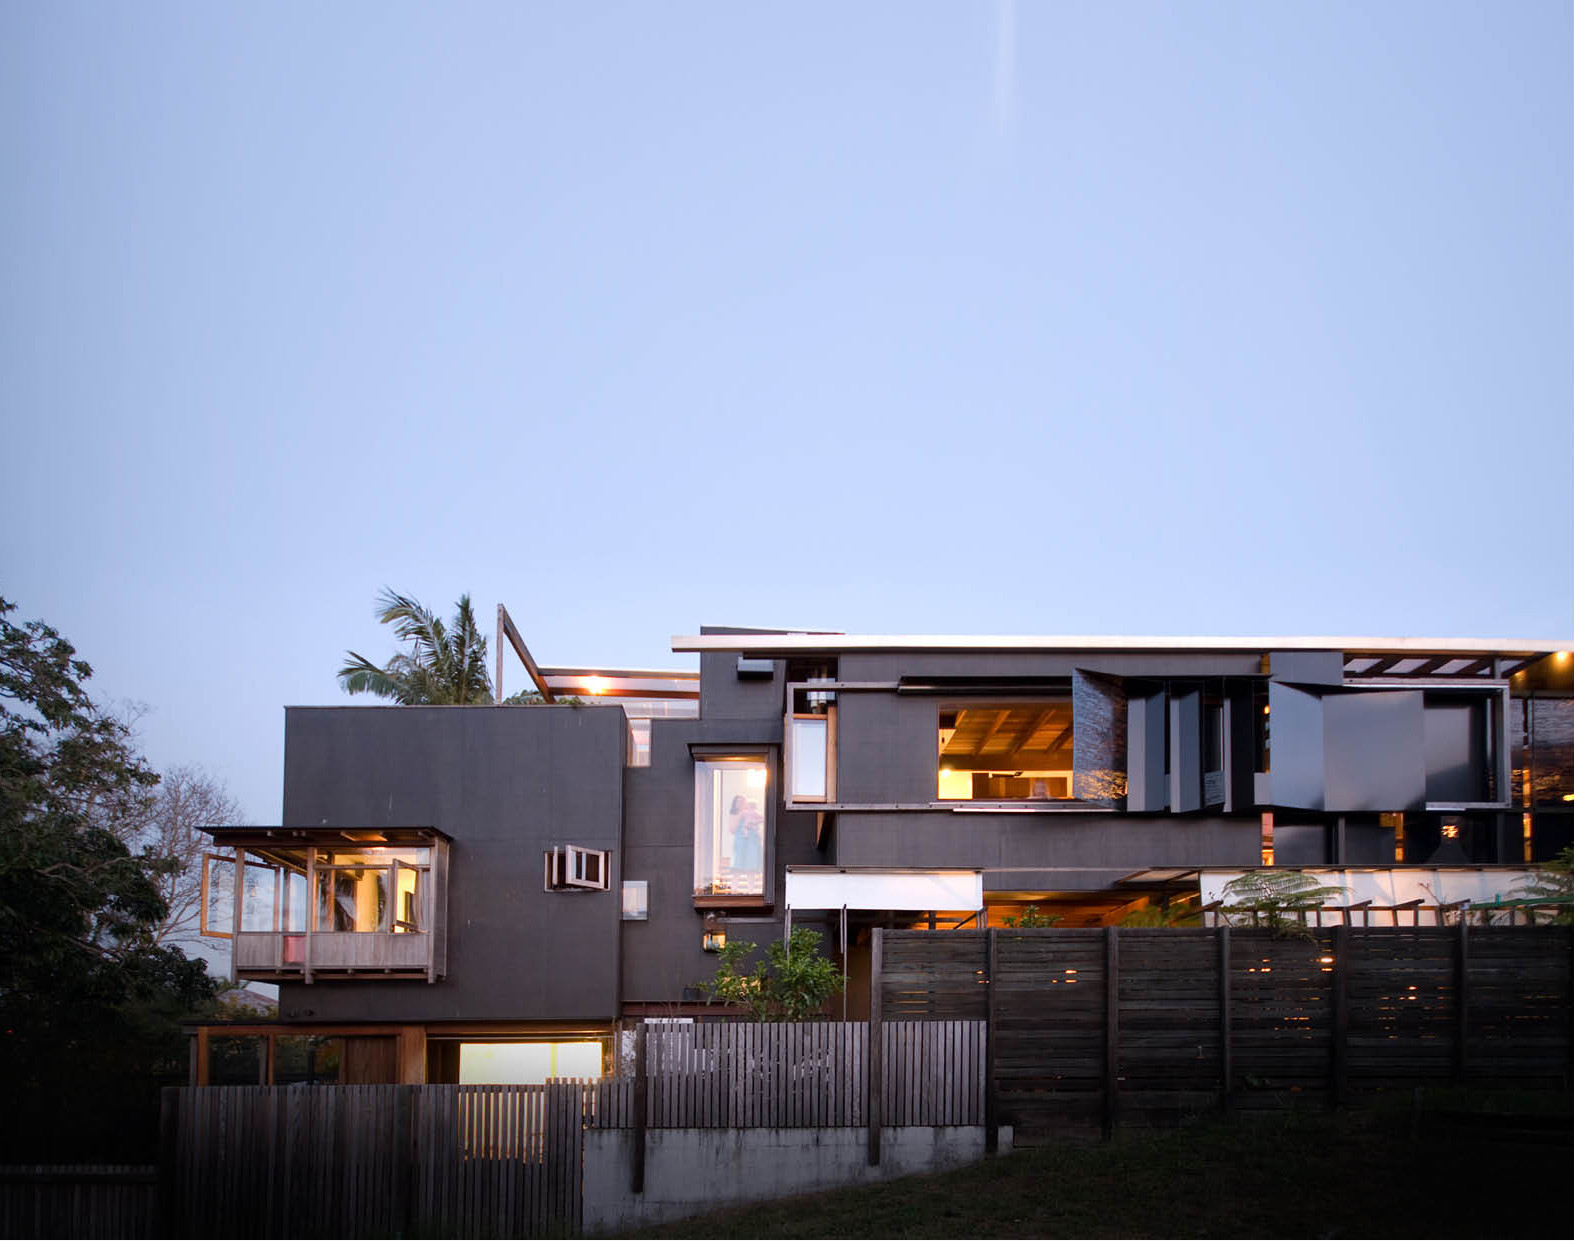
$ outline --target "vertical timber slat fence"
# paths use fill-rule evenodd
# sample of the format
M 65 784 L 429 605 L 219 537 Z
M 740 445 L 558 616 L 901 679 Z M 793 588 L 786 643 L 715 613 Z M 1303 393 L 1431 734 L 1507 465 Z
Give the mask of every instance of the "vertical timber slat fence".
M 158 1232 L 169 1235 L 506 1237 L 577 1234 L 581 1219 L 581 1135 L 585 1116 L 618 1105 L 614 1083 L 562 1081 L 539 1086 L 296 1086 L 172 1089 L 166 1094 L 174 1114 L 173 1187 Z

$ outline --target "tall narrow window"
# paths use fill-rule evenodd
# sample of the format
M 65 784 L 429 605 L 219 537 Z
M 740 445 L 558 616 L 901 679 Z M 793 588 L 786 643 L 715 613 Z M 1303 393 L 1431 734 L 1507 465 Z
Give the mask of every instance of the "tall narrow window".
M 729 759 L 695 760 L 695 869 L 694 890 L 696 896 L 764 896 L 768 800 L 768 765 L 763 759 Z
M 823 801 L 828 797 L 828 767 L 829 719 L 824 715 L 794 716 L 791 722 L 791 734 L 789 750 L 791 756 L 790 795 L 794 800 Z

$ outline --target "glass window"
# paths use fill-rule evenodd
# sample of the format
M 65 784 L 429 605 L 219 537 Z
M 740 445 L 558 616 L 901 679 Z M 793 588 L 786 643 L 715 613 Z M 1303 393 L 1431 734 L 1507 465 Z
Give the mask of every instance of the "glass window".
M 1574 803 L 1574 698 L 1517 698 L 1512 701 L 1510 711 L 1510 735 L 1514 772 L 1513 792 L 1516 803 L 1524 806 L 1547 805 L 1566 807 Z
M 799 716 L 792 719 L 790 792 L 793 799 L 824 800 L 828 792 L 827 770 L 828 720 L 826 716 Z
M 278 915 L 279 887 L 279 871 L 275 867 L 256 864 L 248 859 L 244 871 L 241 928 L 243 932 L 270 931 L 274 929 Z
M 631 718 L 627 721 L 628 731 L 628 742 L 627 765 L 631 767 L 650 767 L 650 757 L 651 720 L 642 718 L 636 719 Z
M 695 762 L 695 894 L 699 896 L 728 895 L 763 896 L 768 782 L 767 763 L 762 759 L 697 760 Z
M 1221 702 L 1205 701 L 1203 712 L 1203 772 L 1223 771 L 1225 744 L 1223 706 Z
M 1074 765 L 1072 704 L 1068 698 L 1017 703 L 972 705 L 940 711 L 938 733 L 938 797 L 947 800 L 986 800 L 990 801 L 1071 799 Z
M 359 847 L 316 851 L 316 888 L 308 894 L 306 871 L 309 849 L 284 848 L 246 851 L 241 917 L 242 932 L 302 934 L 310 916 L 313 931 L 409 933 L 424 930 L 426 889 L 430 873 L 430 850 L 424 847 Z M 234 859 L 210 854 L 205 859 L 202 934 L 228 935 L 233 924 Z
M 610 852 L 603 850 L 596 850 L 574 845 L 562 845 L 545 853 L 545 889 L 554 891 L 573 889 L 608 890 L 610 881 Z
M 648 881 L 638 880 L 627 880 L 622 883 L 622 898 L 621 915 L 623 920 L 648 920 Z
M 202 899 L 200 930 L 201 935 L 216 937 L 230 937 L 233 933 L 234 894 L 234 858 L 217 854 L 205 854 L 203 860 Z
M 372 932 L 383 929 L 384 916 L 388 909 L 389 873 L 385 868 L 327 866 L 320 864 L 316 874 L 317 888 L 315 931 Z

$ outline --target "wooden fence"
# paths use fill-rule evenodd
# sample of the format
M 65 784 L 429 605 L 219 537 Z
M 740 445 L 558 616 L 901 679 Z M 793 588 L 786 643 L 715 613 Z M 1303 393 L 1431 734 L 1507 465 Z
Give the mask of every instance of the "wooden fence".
M 1574 936 L 1568 928 L 1443 928 L 1330 928 L 1284 939 L 1262 929 L 1008 930 L 946 933 L 876 931 L 873 1016 L 985 1020 L 991 1123 L 1010 1123 L 1030 1133 L 1169 1119 L 1212 1109 L 1272 1108 L 1307 1099 L 1337 1101 L 1431 1083 L 1537 1087 L 1574 1082 Z
M 509 1237 L 577 1234 L 580 1225 L 581 1137 L 588 1083 L 572 1081 L 536 1086 L 305 1086 L 172 1089 L 166 1093 L 167 1194 L 163 1207 L 167 1232 L 188 1236 L 409 1236 Z
M 583 1128 L 634 1129 L 637 1168 L 642 1186 L 644 1135 L 649 1128 L 863 1127 L 872 1107 L 890 1124 L 978 1125 L 985 1113 L 983 1021 L 893 1023 L 883 1026 L 876 1063 L 882 1090 L 869 1098 L 869 1024 L 833 1023 L 641 1026 L 636 1075 L 599 1081 L 566 1080 L 539 1086 L 263 1086 L 192 1088 L 166 1092 L 162 1230 L 178 1235 L 293 1236 L 571 1236 L 580 1230 Z
M 868 1123 L 869 1023 L 826 1023 L 657 1025 L 644 1028 L 644 1067 L 631 1077 L 608 1079 L 595 1085 L 588 1104 L 587 1125 L 598 1128 L 638 1128 L 638 1082 L 645 1081 L 645 1125 L 650 1128 L 817 1127 L 861 1127 Z M 984 1122 L 984 1021 L 887 1023 L 882 1029 L 880 1112 L 888 1125 L 976 1125 Z
M 48 1166 L 0 1166 L 0 1237 L 146 1238 L 157 1235 L 155 1230 L 158 1169 L 153 1166 L 106 1165 Z

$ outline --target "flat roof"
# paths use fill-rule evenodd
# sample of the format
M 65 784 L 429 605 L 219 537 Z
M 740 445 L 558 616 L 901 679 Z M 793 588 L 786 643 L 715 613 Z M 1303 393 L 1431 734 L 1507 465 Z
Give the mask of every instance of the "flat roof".
M 934 652 L 1132 652 L 1155 651 L 1216 652 L 1323 651 L 1424 654 L 1459 653 L 1529 657 L 1574 650 L 1574 636 L 1559 639 L 1444 638 L 1356 636 L 1266 636 L 1262 637 L 1085 635 L 863 635 L 807 633 L 675 635 L 672 639 L 673 652 L 752 652 L 789 655 L 844 651 Z

